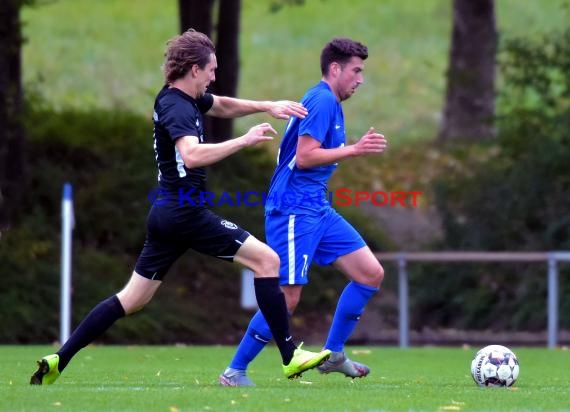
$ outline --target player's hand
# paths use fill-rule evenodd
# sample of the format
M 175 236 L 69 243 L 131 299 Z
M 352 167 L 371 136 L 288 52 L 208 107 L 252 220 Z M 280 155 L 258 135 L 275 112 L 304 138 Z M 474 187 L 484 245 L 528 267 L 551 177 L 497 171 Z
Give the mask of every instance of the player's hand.
M 276 101 L 270 102 L 270 107 L 267 112 L 273 117 L 277 119 L 282 119 L 287 120 L 292 116 L 300 118 L 304 118 L 308 113 L 307 109 L 300 103 L 286 100 Z
M 271 133 L 277 136 L 277 133 L 273 127 L 268 123 L 264 123 L 251 127 L 247 133 L 241 137 L 247 146 L 251 146 L 261 142 L 273 140 L 273 136 L 268 136 L 267 133 Z
M 388 143 L 384 135 L 376 132 L 373 127 L 370 127 L 368 131 L 363 135 L 359 141 L 354 144 L 357 155 L 365 155 L 379 153 L 383 153 L 387 148 Z

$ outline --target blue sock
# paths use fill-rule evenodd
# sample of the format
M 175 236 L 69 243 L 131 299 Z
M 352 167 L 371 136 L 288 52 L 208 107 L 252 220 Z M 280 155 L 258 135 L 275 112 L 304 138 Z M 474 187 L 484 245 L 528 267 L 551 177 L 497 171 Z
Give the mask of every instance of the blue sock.
M 325 348 L 335 352 L 339 352 L 343 351 L 345 343 L 353 331 L 364 310 L 365 306 L 372 296 L 379 291 L 379 289 L 351 281 L 344 289 L 338 301 L 337 306 L 327 340 Z
M 239 370 L 246 370 L 249 363 L 262 351 L 266 344 L 270 342 L 272 338 L 272 334 L 266 321 L 261 312 L 258 310 L 249 323 L 248 328 L 242 339 L 230 364 L 230 367 Z

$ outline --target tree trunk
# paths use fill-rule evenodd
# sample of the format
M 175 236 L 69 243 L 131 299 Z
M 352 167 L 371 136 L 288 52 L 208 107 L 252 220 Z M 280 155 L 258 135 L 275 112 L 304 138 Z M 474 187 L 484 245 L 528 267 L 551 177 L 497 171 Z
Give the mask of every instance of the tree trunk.
M 494 0 L 453 0 L 453 27 L 449 65 L 447 75 L 447 88 L 446 99 L 441 127 L 438 135 L 439 140 L 463 139 L 478 140 L 494 137 L 495 131 L 493 124 L 495 112 L 495 85 L 496 66 L 495 61 L 497 46 L 497 34 L 494 7 Z
M 239 74 L 239 44 L 240 18 L 241 0 L 219 0 L 217 32 L 217 41 L 216 45 L 218 60 L 218 66 L 216 74 L 216 81 L 212 87 L 212 92 L 219 95 L 230 96 L 234 97 L 237 93 Z M 208 135 L 211 141 L 216 142 L 225 140 L 233 136 L 233 119 L 226 119 L 216 118 L 211 121 L 211 128 Z
M 178 0 L 179 12 L 180 33 L 192 28 L 209 36 L 210 37 L 212 33 L 212 24 L 213 20 L 212 13 L 214 2 L 214 0 Z
M 3 5 L 0 9 L 0 151 L 0 230 L 8 228 L 16 220 L 18 207 L 26 188 L 26 178 L 24 156 L 25 134 L 23 123 L 23 94 L 21 76 L 21 52 L 22 42 L 20 16 L 22 0 L 4 0 Z
M 178 0 L 179 7 L 181 32 L 193 28 L 207 35 L 215 42 L 218 65 L 216 72 L 216 81 L 210 86 L 209 91 L 217 95 L 236 97 L 239 75 L 239 40 L 241 0 Z M 228 119 L 205 117 L 205 133 L 209 142 L 219 142 L 233 137 L 233 119 Z M 213 6 L 217 2 L 218 8 L 218 19 L 217 24 L 214 23 Z

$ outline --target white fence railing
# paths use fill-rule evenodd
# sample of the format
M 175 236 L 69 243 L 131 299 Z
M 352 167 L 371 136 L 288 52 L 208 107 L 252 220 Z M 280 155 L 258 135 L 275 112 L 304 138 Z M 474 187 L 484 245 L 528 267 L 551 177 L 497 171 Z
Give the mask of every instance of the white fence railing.
M 547 302 L 547 310 L 548 348 L 555 348 L 557 344 L 558 328 L 558 262 L 570 262 L 570 252 L 554 251 L 552 252 L 407 252 L 385 253 L 374 253 L 380 262 L 393 261 L 397 263 L 398 269 L 399 297 L 399 346 L 405 348 L 409 346 L 409 300 L 407 262 L 547 262 L 547 287 L 548 291 Z

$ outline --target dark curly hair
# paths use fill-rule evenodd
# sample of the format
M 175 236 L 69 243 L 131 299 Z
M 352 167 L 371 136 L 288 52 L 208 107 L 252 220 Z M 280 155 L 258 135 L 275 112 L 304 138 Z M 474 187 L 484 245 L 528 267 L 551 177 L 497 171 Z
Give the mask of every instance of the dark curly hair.
M 327 76 L 330 64 L 336 62 L 343 66 L 353 57 L 359 57 L 364 60 L 368 57 L 368 48 L 361 43 L 347 38 L 335 38 L 325 45 L 321 53 L 320 61 L 322 74 Z
M 193 29 L 190 29 L 185 32 L 171 39 L 167 43 L 168 47 L 165 56 L 165 61 L 163 68 L 166 83 L 170 84 L 176 80 L 185 76 L 195 63 L 202 69 L 209 63 L 211 54 L 215 52 L 215 47 L 212 41 L 204 34 Z

